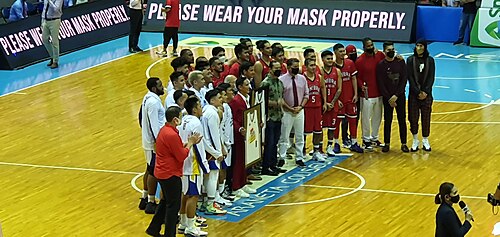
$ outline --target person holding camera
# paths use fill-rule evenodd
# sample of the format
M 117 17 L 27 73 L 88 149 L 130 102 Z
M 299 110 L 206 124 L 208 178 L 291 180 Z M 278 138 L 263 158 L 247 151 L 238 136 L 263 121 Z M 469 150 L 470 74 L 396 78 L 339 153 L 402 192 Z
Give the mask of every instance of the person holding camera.
M 437 211 L 436 216 L 436 226 L 435 237 L 445 237 L 452 236 L 456 237 L 461 236 L 465 236 L 472 226 L 471 222 L 473 219 L 473 214 L 469 211 L 465 212 L 465 220 L 463 224 L 461 222 L 457 214 L 451 205 L 455 204 L 460 202 L 460 196 L 457 187 L 451 183 L 445 182 L 440 185 L 439 192 L 435 197 L 435 203 L 440 205 Z

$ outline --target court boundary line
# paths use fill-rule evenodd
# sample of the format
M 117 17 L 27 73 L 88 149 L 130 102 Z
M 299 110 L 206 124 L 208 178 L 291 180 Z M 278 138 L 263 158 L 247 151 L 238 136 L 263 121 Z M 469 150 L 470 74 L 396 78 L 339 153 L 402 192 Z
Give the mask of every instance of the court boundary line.
M 38 168 L 59 169 L 64 170 L 72 170 L 83 171 L 98 172 L 105 173 L 126 174 L 135 174 L 133 175 L 143 174 L 143 171 L 142 173 L 129 171 L 111 170 L 101 169 L 87 168 L 77 167 L 59 166 L 43 165 L 31 164 L 21 163 L 5 162 L 1 162 L 0 160 L 0 165 L 13 166 L 27 167 Z
M 358 190 L 361 191 L 371 192 L 382 193 L 396 194 L 407 195 L 428 196 L 436 197 L 436 194 L 424 193 L 415 192 L 397 191 L 390 190 L 374 189 L 362 188 Z M 354 190 L 357 188 L 345 187 L 336 186 L 318 185 L 310 185 L 304 184 L 300 186 L 317 188 L 334 189 L 350 190 Z M 472 196 L 461 195 L 460 197 L 464 198 L 473 199 L 482 199 L 486 200 L 486 197 Z

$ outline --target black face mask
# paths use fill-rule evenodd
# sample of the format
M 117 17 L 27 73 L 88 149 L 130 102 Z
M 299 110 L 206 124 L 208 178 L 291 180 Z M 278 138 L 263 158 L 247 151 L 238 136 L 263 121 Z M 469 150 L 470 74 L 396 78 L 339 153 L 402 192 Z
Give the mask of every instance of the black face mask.
M 351 54 L 347 57 L 351 60 L 354 61 L 356 61 L 357 57 L 357 55 L 355 54 Z
M 291 68 L 291 72 L 292 74 L 297 75 L 299 72 L 299 68 Z
M 452 203 L 458 203 L 460 200 L 460 195 L 456 195 L 458 196 L 451 196 L 450 199 Z
M 390 51 L 385 54 L 390 58 L 394 58 L 395 56 L 395 51 Z
M 273 73 L 274 76 L 279 77 L 281 74 L 281 69 L 277 70 L 276 69 Z
M 366 52 L 370 54 L 373 54 L 374 52 L 374 48 L 369 48 L 371 49 L 365 49 Z

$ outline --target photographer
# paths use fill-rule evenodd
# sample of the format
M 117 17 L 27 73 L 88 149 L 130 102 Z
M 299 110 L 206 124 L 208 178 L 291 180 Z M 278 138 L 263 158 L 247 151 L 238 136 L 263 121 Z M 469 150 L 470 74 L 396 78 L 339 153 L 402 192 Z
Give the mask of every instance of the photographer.
M 445 182 L 440 185 L 439 192 L 435 197 L 435 203 L 440 205 L 437 211 L 436 216 L 436 228 L 435 237 L 446 237 L 451 236 L 455 237 L 464 236 L 470 230 L 471 226 L 471 220 L 474 220 L 471 211 L 465 213 L 465 220 L 463 224 L 460 221 L 457 214 L 451 205 L 458 203 L 460 200 L 460 196 L 457 187 L 451 183 Z

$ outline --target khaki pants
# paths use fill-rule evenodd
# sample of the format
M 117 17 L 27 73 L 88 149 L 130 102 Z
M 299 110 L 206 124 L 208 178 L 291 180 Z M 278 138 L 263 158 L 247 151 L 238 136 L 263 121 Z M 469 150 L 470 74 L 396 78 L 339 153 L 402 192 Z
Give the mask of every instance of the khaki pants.
M 50 57 L 53 61 L 53 63 L 58 63 L 59 59 L 59 37 L 58 39 L 61 20 L 59 19 L 48 21 L 44 19 L 42 19 L 42 25 L 41 23 L 42 33 L 42 37 L 43 43 L 48 52 L 48 53 Z M 49 42 L 49 38 L 50 36 L 50 40 Z

